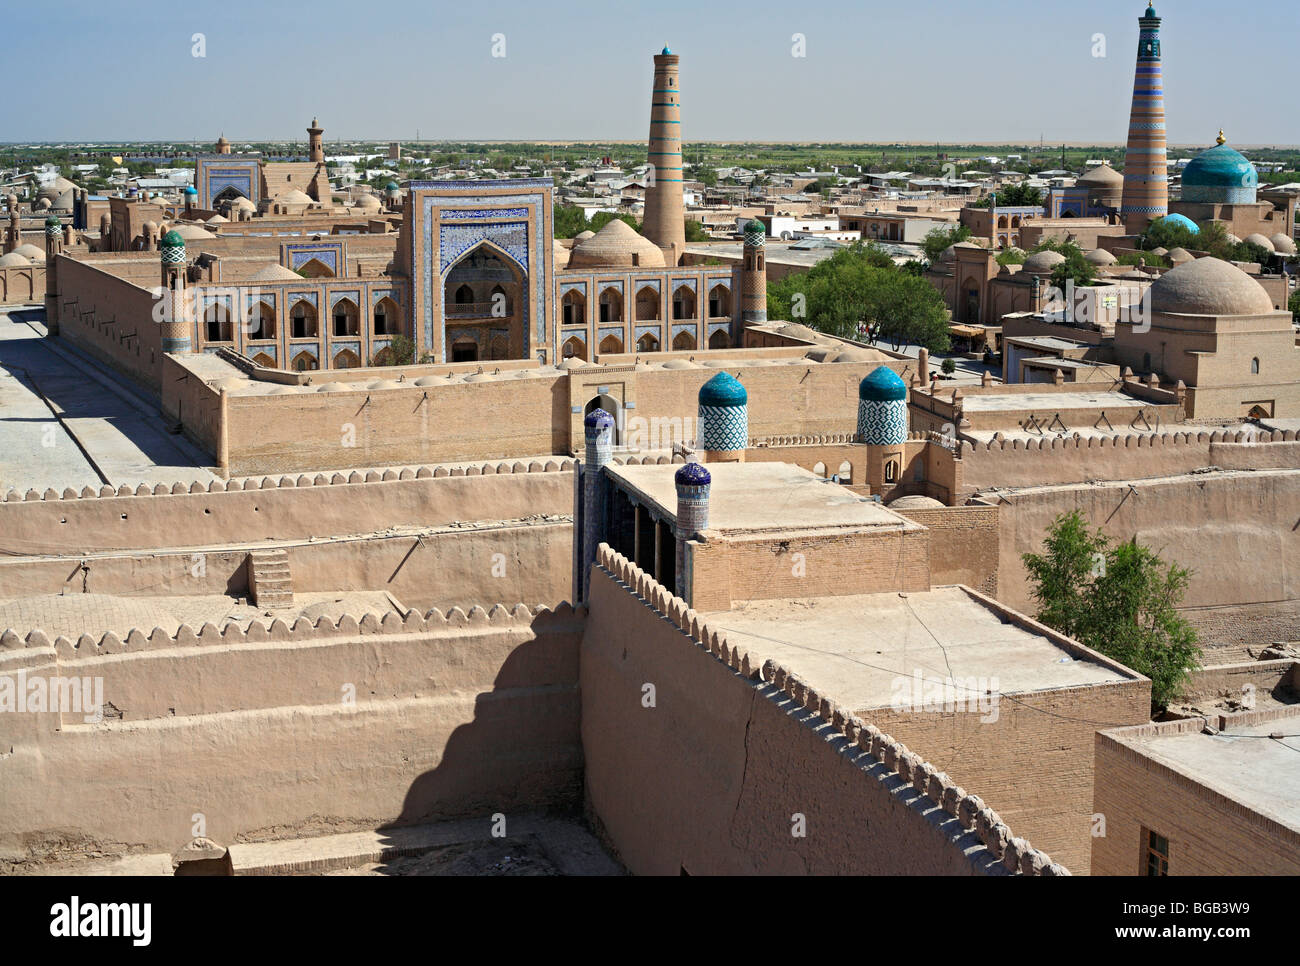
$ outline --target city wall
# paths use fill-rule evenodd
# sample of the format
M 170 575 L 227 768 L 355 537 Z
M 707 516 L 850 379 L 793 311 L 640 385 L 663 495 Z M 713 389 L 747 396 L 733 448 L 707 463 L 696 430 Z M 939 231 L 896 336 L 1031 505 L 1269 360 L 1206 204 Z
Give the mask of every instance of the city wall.
M 45 269 L 43 265 L 33 265 L 28 267 L 19 266 L 0 268 L 0 304 L 29 304 L 42 302 L 45 294 Z
M 105 720 L 88 724 L 81 713 L 34 711 L 2 715 L 0 741 L 9 753 L 0 764 L 0 864 L 64 857 L 89 852 L 176 851 L 193 837 L 200 818 L 206 836 L 224 844 L 411 824 L 460 816 L 578 807 L 582 778 L 577 681 L 583 614 L 566 605 L 533 611 L 522 605 L 388 616 L 260 624 L 249 629 L 182 626 L 175 637 L 139 629 L 123 638 L 52 640 L 42 632 L 0 635 L 0 673 L 102 677 Z
M 1007 874 L 1066 874 L 1064 869 L 1008 829 L 997 814 L 927 762 L 771 661 L 760 668 L 635 565 L 603 545 L 592 576 L 590 613 L 580 661 L 587 807 L 594 824 L 630 871 L 640 874 Z M 646 684 L 653 685 L 653 706 L 646 705 Z
M 57 311 L 60 336 L 154 394 L 158 394 L 162 385 L 163 357 L 161 346 L 162 327 L 153 317 L 155 302 L 151 288 L 161 284 L 158 263 L 154 260 L 149 280 L 120 278 L 134 262 L 128 259 L 114 259 L 111 272 L 92 261 L 60 255 L 56 264 L 60 292 Z

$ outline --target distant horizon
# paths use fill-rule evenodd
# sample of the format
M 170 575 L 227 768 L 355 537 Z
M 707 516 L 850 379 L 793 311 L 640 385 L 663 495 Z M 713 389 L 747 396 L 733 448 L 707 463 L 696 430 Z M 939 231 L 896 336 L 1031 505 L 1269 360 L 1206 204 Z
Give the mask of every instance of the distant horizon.
M 140 17 L 98 0 L 53 0 L 41 6 L 21 5 L 5 16 L 12 36 L 22 37 L 24 49 L 57 51 L 61 69 L 32 77 L 32 96 L 0 102 L 0 128 L 13 144 L 214 142 L 219 134 L 242 130 L 240 141 L 294 143 L 314 115 L 337 141 L 544 143 L 636 143 L 648 135 L 653 54 L 665 43 L 681 56 L 683 134 L 689 143 L 927 145 L 935 129 L 945 129 L 951 144 L 1121 146 L 1127 131 L 1138 31 L 1146 0 L 1101 0 L 1085 8 L 1020 0 L 998 0 L 973 8 L 948 0 L 919 23 L 913 8 L 842 3 L 803 10 L 772 0 L 702 5 L 679 0 L 626 8 L 573 0 L 561 14 L 510 0 L 441 9 L 411 0 L 393 0 L 365 24 L 344 0 L 227 1 L 218 8 Z M 1165 94 L 1171 144 L 1208 147 L 1221 127 L 1241 147 L 1294 147 L 1300 136 L 1284 94 L 1294 87 L 1289 52 L 1300 46 L 1300 19 L 1284 0 L 1259 0 L 1225 18 L 1223 5 L 1203 0 L 1156 1 L 1162 24 Z M 191 129 L 185 138 L 160 136 L 181 126 Z M 384 129 L 384 137 L 354 133 Z

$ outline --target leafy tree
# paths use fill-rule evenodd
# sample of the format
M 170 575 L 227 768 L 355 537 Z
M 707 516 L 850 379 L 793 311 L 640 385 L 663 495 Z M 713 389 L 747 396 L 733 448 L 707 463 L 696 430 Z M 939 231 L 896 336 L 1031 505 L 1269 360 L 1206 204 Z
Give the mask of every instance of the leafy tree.
M 712 238 L 701 222 L 691 219 L 687 219 L 685 223 L 685 241 L 690 242 L 707 241 Z
M 965 241 L 971 237 L 971 231 L 968 226 L 961 224 L 949 229 L 939 228 L 931 229 L 924 237 L 922 241 L 922 247 L 928 261 L 932 264 L 938 261 L 945 250 L 952 245 Z
M 1053 270 L 1051 276 L 1051 284 L 1064 291 L 1070 281 L 1076 288 L 1092 284 L 1096 275 L 1095 267 L 1084 257 L 1082 250 L 1076 245 L 1066 242 L 1057 250 L 1066 258 L 1065 262 L 1058 264 Z
M 993 200 L 998 207 L 1028 207 L 1041 206 L 1043 202 L 1043 196 L 1038 189 L 1024 183 L 1004 184 L 997 189 Z
M 415 344 L 411 338 L 403 334 L 396 334 L 389 343 L 391 361 L 390 365 L 398 366 L 409 365 L 413 363 L 415 358 Z
M 1294 322 L 1300 323 L 1300 290 L 1291 295 L 1288 301 L 1288 307 L 1292 313 Z
M 951 357 L 943 358 L 943 360 L 940 367 L 943 373 L 950 376 L 956 372 L 956 363 Z
M 1002 251 L 997 255 L 995 260 L 1000 266 L 1004 266 L 1014 264 L 1023 264 L 1027 258 L 1026 254 L 1019 250 L 1009 248 Z
M 1174 564 L 1166 564 L 1155 552 L 1133 540 L 1113 545 L 1100 529 L 1091 530 L 1078 510 L 1057 517 L 1049 528 L 1042 554 L 1025 553 L 1022 558 L 1034 587 L 1040 621 L 1152 679 L 1152 712 L 1157 714 L 1178 697 L 1198 663 L 1201 649 L 1195 632 L 1176 610 L 1186 591 L 1191 572 Z
M 1180 247 L 1186 249 L 1198 248 L 1198 233 L 1194 232 L 1185 225 L 1167 218 L 1161 218 L 1149 223 L 1139 240 L 1140 247 L 1145 251 L 1160 247 L 1170 250 Z
M 1148 267 L 1163 268 L 1168 268 L 1172 265 L 1166 258 L 1150 251 L 1146 252 L 1127 252 L 1117 257 L 1117 264 L 1122 265 L 1135 266 L 1144 265 Z

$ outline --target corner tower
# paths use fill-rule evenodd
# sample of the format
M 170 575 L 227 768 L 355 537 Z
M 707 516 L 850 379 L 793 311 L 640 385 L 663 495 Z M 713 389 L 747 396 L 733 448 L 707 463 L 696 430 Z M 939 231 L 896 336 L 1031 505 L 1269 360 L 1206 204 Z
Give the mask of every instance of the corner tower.
M 648 146 L 648 162 L 652 166 L 653 184 L 647 186 L 642 234 L 664 251 L 665 261 L 670 267 L 679 264 L 684 251 L 685 241 L 680 112 L 680 94 L 678 70 L 679 58 L 666 45 L 660 54 L 654 57 L 655 68 L 652 89 L 652 107 Z
M 765 225 L 754 218 L 746 224 L 743 233 L 742 259 L 739 279 L 741 331 L 736 332 L 736 344 L 740 344 L 745 323 L 761 324 L 767 322 L 767 291 L 765 257 Z
M 1121 215 L 1128 234 L 1139 234 L 1152 221 L 1168 214 L 1168 179 L 1166 129 L 1163 95 L 1162 68 L 1159 29 L 1161 22 L 1152 5 L 1139 20 L 1140 32 L 1125 162 Z
M 866 448 L 866 480 L 872 494 L 880 495 L 901 481 L 909 426 L 908 407 L 908 388 L 901 378 L 888 366 L 880 366 L 865 377 L 859 384 L 858 438 Z

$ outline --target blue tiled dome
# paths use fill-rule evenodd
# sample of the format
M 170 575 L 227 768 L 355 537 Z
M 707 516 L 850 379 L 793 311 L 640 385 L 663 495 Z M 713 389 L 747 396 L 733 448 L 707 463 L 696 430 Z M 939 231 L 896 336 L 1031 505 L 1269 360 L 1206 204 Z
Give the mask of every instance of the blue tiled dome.
M 1182 200 L 1201 203 L 1254 203 L 1258 182 L 1258 174 L 1253 164 L 1241 154 L 1222 141 L 1194 158 L 1182 172 Z
M 669 47 L 665 45 L 661 52 L 662 55 L 671 55 L 672 53 Z
M 187 196 L 194 197 L 192 196 L 197 196 L 198 192 L 193 186 L 186 186 L 183 193 Z
M 676 484 L 681 485 L 703 486 L 711 483 L 711 476 L 702 464 L 695 462 L 685 464 L 676 471 L 674 478 Z
M 879 402 L 903 400 L 907 399 L 907 386 L 903 381 L 892 369 L 882 365 L 866 376 L 859 385 L 859 398 L 863 400 Z
M 747 405 L 747 389 L 736 379 L 724 371 L 718 373 L 702 386 L 698 396 L 699 406 L 724 407 L 738 407 Z
M 612 427 L 615 423 L 613 416 L 603 409 L 597 408 L 586 415 L 584 422 L 585 427 L 594 428 L 600 426 L 607 426 Z
M 1191 219 L 1180 213 L 1171 213 L 1158 220 L 1165 223 L 1181 225 L 1193 233 L 1198 234 L 1200 230 L 1198 225 Z

